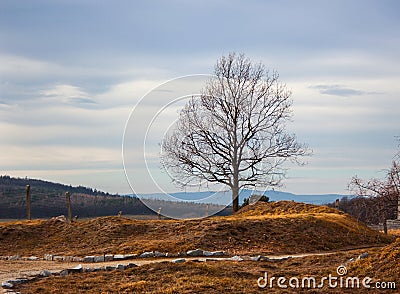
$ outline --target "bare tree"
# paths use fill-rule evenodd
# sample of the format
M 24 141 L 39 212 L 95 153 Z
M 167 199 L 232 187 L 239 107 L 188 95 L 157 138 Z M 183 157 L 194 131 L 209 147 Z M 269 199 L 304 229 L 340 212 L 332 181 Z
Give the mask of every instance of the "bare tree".
M 207 82 L 200 97 L 192 97 L 181 112 L 179 119 L 173 132 L 166 137 L 162 144 L 162 161 L 164 168 L 171 172 L 178 183 L 183 186 L 192 183 L 210 182 L 224 184 L 232 190 L 233 211 L 237 211 L 239 206 L 238 194 L 241 188 L 252 186 L 277 186 L 285 174 L 285 169 L 281 166 L 286 160 L 290 159 L 300 164 L 299 157 L 311 154 L 310 149 L 304 144 L 298 143 L 294 134 L 290 134 L 285 130 L 286 122 L 292 118 L 291 106 L 292 104 L 291 93 L 280 80 L 277 72 L 269 73 L 262 64 L 254 64 L 242 54 L 238 55 L 234 53 L 220 59 L 215 66 L 215 77 Z
M 398 162 L 394 160 L 391 167 L 388 171 L 385 179 L 384 180 L 374 178 L 366 181 L 354 176 L 349 185 L 349 187 L 357 196 L 366 197 L 370 200 L 367 202 L 370 206 L 359 210 L 365 212 L 365 221 L 373 223 L 377 217 L 383 224 L 385 233 L 387 233 L 387 228 L 386 223 L 387 219 L 395 218 L 400 219 L 400 166 Z

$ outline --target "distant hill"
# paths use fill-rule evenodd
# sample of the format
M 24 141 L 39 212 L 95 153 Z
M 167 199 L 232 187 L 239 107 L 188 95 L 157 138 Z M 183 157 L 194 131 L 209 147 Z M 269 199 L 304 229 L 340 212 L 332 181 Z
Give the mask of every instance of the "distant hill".
M 347 195 L 331 194 L 307 195 L 299 195 L 291 193 L 271 190 L 264 191 L 266 192 L 243 189 L 240 193 L 239 198 L 240 203 L 242 203 L 244 198 L 248 198 L 253 194 L 269 196 L 270 201 L 293 200 L 293 201 L 319 205 L 331 203 L 338 199 L 340 199 L 345 196 L 351 197 Z M 174 199 L 178 201 L 181 200 L 191 201 L 208 202 L 219 204 L 230 204 L 231 200 L 231 191 L 221 191 L 217 192 L 211 191 L 205 192 L 181 192 L 171 193 L 167 196 L 161 193 L 145 194 L 137 194 L 136 197 L 147 199 L 158 199 L 169 200 Z
M 80 186 L 75 187 L 67 185 L 35 179 L 23 178 L 15 178 L 8 176 L 0 176 L 0 219 L 21 219 L 26 217 L 26 185 L 31 185 L 31 212 L 32 218 L 40 218 L 57 216 L 62 214 L 67 215 L 65 192 L 69 191 L 71 195 L 72 214 L 81 217 L 87 217 L 117 215 L 120 210 L 125 215 L 155 215 L 156 213 L 145 205 L 141 200 L 134 196 L 122 195 L 114 195 L 91 188 Z M 201 204 L 182 202 L 175 202 L 160 200 L 150 200 L 151 207 L 163 208 L 161 214 L 166 213 L 169 215 L 178 215 L 183 218 L 186 217 L 199 217 L 203 216 L 207 208 L 211 214 L 224 208 L 218 205 L 212 205 L 206 208 L 206 204 Z

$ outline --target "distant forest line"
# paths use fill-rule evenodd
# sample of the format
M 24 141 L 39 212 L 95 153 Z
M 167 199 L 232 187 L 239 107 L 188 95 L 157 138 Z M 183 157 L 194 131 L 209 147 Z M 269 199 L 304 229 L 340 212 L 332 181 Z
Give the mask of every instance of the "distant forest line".
M 0 177 L 0 219 L 21 219 L 26 218 L 26 186 L 30 184 L 31 204 L 31 212 L 32 218 L 47 218 L 67 214 L 67 210 L 65 193 L 68 191 L 71 195 L 72 216 L 85 217 L 91 217 L 112 215 L 116 215 L 121 211 L 123 215 L 156 215 L 157 213 L 150 209 L 138 198 L 134 196 L 124 196 L 112 194 L 87 187 L 67 185 L 37 179 L 21 178 L 16 178 L 5 175 Z M 182 211 L 182 215 L 188 217 L 199 217 L 199 215 L 192 215 L 193 211 L 198 211 L 199 206 L 204 206 L 204 212 L 206 209 L 206 204 L 199 204 L 187 202 L 176 202 L 160 200 L 150 200 L 154 202 L 153 207 L 161 207 L 162 211 Z M 211 205 L 210 211 L 220 210 L 221 206 L 215 205 Z M 228 214 L 228 211 L 224 210 L 219 214 Z

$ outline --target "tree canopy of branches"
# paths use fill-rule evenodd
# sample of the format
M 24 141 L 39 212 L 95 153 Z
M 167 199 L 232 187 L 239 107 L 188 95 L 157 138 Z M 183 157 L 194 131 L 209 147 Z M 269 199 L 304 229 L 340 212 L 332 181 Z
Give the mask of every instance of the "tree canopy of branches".
M 286 122 L 290 120 L 292 116 L 291 108 L 292 104 L 291 93 L 284 84 L 279 81 L 279 75 L 275 72 L 270 73 L 262 64 L 254 64 L 242 54 L 233 53 L 218 60 L 214 70 L 215 77 L 208 81 L 202 91 L 201 97 L 192 97 L 181 112 L 175 128 L 162 142 L 162 164 L 172 175 L 178 184 L 184 186 L 189 184 L 207 182 L 224 184 L 232 190 L 233 211 L 238 211 L 238 197 L 240 189 L 245 187 L 268 186 L 277 186 L 285 175 L 283 163 L 289 159 L 301 164 L 299 157 L 312 154 L 308 146 L 297 142 L 295 135 L 286 132 Z
M 386 232 L 386 220 L 392 218 L 396 218 L 399 210 L 400 198 L 400 165 L 398 160 L 398 156 L 396 156 L 391 167 L 387 172 L 386 176 L 383 180 L 374 178 L 366 181 L 354 176 L 349 185 L 349 188 L 358 196 L 368 198 L 364 201 L 358 201 L 357 204 L 361 206 L 356 209 L 362 215 L 366 222 L 374 223 L 378 220 L 384 224 Z

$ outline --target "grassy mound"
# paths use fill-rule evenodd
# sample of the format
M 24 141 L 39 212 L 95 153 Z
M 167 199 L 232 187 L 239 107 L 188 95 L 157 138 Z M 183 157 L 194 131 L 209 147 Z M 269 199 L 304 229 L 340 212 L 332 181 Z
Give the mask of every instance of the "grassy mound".
M 365 259 L 362 259 L 352 264 L 351 269 L 353 271 L 360 275 L 367 276 L 374 278 L 378 280 L 387 281 L 395 281 L 398 286 L 400 283 L 400 238 L 397 238 L 396 241 L 389 245 L 384 247 L 381 251 L 376 253 Z
M 105 217 L 69 223 L 52 220 L 13 222 L 0 224 L 0 255 L 41 255 L 47 253 L 53 254 L 82 256 L 91 254 L 118 253 L 139 253 L 153 250 L 175 253 L 197 248 L 208 250 L 224 250 L 231 254 L 250 254 L 254 253 L 273 254 L 283 253 L 288 254 L 325 251 L 387 244 L 393 239 L 369 228 L 348 215 L 326 207 L 285 201 L 281 203 L 261 203 L 244 209 L 234 216 L 189 220 L 133 220 L 121 217 Z
M 241 217 L 250 216 L 274 215 L 297 214 L 309 214 L 326 213 L 343 214 L 343 212 L 337 210 L 326 206 L 322 206 L 302 203 L 291 201 L 279 201 L 277 202 L 258 202 L 255 204 L 246 206 L 239 210 L 236 215 Z

